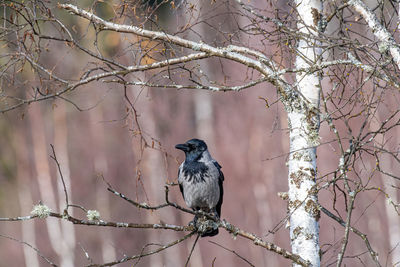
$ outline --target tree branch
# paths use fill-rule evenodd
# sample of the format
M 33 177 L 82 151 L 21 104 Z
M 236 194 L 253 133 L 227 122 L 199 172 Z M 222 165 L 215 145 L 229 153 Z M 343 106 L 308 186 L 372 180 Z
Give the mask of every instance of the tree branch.
M 355 228 L 349 225 L 347 227 L 354 233 L 358 235 L 365 243 L 370 255 L 376 266 L 381 267 L 381 265 L 378 260 L 378 254 L 372 248 L 366 235 Z M 333 219 L 338 222 L 338 223 L 344 227 L 347 225 L 345 221 L 335 215 L 325 208 L 323 206 L 319 205 L 320 210 L 326 214 L 329 217 Z
M 167 230 L 191 232 L 189 235 L 197 233 L 195 227 L 191 225 L 187 226 L 183 226 L 161 223 L 157 224 L 145 223 L 136 223 L 114 222 L 99 220 L 92 220 L 92 221 L 75 218 L 73 216 L 50 212 L 48 217 L 52 217 L 66 220 L 76 225 L 95 226 L 106 227 L 125 228 L 148 229 L 163 229 Z M 255 245 L 260 246 L 268 250 L 276 253 L 302 266 L 308 266 L 311 264 L 299 256 L 288 251 L 270 242 L 265 241 L 256 235 L 245 231 L 235 226 L 224 220 L 217 222 L 219 226 L 235 236 L 240 236 L 252 241 Z M 26 217 L 4 218 L 0 218 L 0 221 L 17 221 L 34 219 L 39 218 L 36 216 L 24 216 Z M 93 266 L 112 266 L 107 264 L 103 265 L 90 265 Z M 131 259 L 138 258 L 138 256 L 128 257 Z M 114 261 L 112 265 L 114 265 L 121 262 L 119 260 L 116 264 Z M 177 209 L 181 208 L 175 204 Z M 183 207 L 182 210 L 187 211 Z M 205 215 L 202 212 L 201 215 Z
M 284 78 L 276 75 L 276 70 L 273 70 L 270 66 L 275 66 L 274 62 L 263 56 L 263 62 L 267 62 L 268 64 L 263 63 L 259 60 L 256 60 L 234 51 L 238 51 L 239 47 L 235 46 L 221 47 L 214 47 L 204 43 L 200 43 L 192 41 L 176 36 L 161 32 L 147 30 L 131 25 L 126 25 L 118 24 L 106 21 L 97 16 L 74 5 L 68 4 L 61 4 L 58 6 L 64 9 L 89 20 L 105 30 L 110 30 L 118 32 L 130 33 L 153 40 L 158 40 L 184 47 L 196 51 L 201 51 L 205 53 L 209 56 L 214 56 L 232 60 L 254 69 L 258 71 L 265 76 L 266 80 L 276 86 L 281 93 L 282 96 L 293 101 L 293 97 L 301 101 L 305 104 L 306 103 L 305 99 L 301 98 L 295 90 L 286 82 Z M 242 50 L 251 55 L 257 55 L 261 53 L 248 48 L 242 48 Z
M 152 255 L 160 252 L 175 245 L 180 243 L 195 234 L 195 232 L 192 232 L 179 239 L 173 241 L 167 244 L 162 246 L 159 248 L 149 252 L 136 255 L 132 256 L 127 256 L 119 260 L 102 264 L 92 264 L 86 266 L 88 267 L 98 267 L 113 266 L 122 263 L 132 260 L 141 258 L 143 257 Z
M 348 3 L 350 5 L 365 19 L 371 29 L 372 33 L 377 37 L 386 49 L 390 51 L 391 54 L 399 69 L 400 69 L 400 49 L 398 45 L 393 37 L 385 27 L 381 24 L 376 16 L 372 11 L 363 1 L 359 0 L 349 0 Z
M 242 230 L 224 220 L 222 220 L 220 224 L 221 227 L 225 229 L 234 236 L 238 236 L 238 235 L 247 239 L 252 240 L 255 245 L 260 246 L 268 250 L 276 253 L 284 257 L 285 258 L 289 259 L 298 264 L 302 266 L 310 266 L 310 262 L 307 261 L 302 258 L 298 255 L 292 253 L 270 242 L 265 241 L 253 234 Z
M 0 237 L 6 238 L 13 241 L 20 243 L 29 247 L 35 251 L 39 256 L 40 257 L 44 260 L 50 265 L 54 267 L 58 267 L 59 266 L 54 263 L 48 258 L 43 255 L 40 251 L 40 250 L 28 243 L 24 241 L 19 240 L 12 237 L 7 236 L 0 234 Z

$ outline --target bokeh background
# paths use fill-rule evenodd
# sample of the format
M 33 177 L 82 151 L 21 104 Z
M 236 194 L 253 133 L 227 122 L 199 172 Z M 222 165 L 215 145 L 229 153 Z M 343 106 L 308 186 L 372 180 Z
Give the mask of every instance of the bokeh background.
M 56 99 L 34 103 L 0 115 L 0 217 L 28 216 L 34 205 L 41 201 L 55 211 L 63 211 L 65 197 L 55 161 L 51 157 L 53 144 L 68 190 L 71 203 L 99 211 L 103 220 L 121 222 L 187 224 L 193 217 L 169 207 L 158 211 L 139 210 L 106 190 L 107 186 L 103 178 L 116 190 L 135 200 L 155 205 L 164 201 L 164 186 L 166 182 L 176 182 L 178 166 L 185 156 L 173 146 L 194 137 L 205 140 L 213 157 L 222 165 L 225 176 L 222 218 L 239 227 L 290 250 L 289 232 L 286 228 L 287 204 L 277 193 L 287 191 L 287 166 L 289 143 L 286 115 L 273 86 L 265 83 L 237 92 L 213 92 L 204 90 L 156 88 L 128 85 L 126 92 L 136 111 L 136 117 L 127 101 L 123 86 L 99 82 L 94 82 L 67 94 L 68 101 Z M 52 218 L 22 222 L 0 222 L 0 239 L 0 266 L 49 266 L 31 247 L 10 238 L 26 242 L 40 250 L 41 254 L 60 266 L 82 266 L 90 263 L 85 254 L 95 263 L 105 262 L 140 253 L 147 244 L 146 250 L 157 248 L 157 244 L 165 244 L 184 235 L 180 232 L 148 229 L 121 229 L 78 226 Z M 203 1 L 190 14 L 175 10 L 168 4 L 157 9 L 158 22 L 167 32 L 175 32 L 191 18 L 204 23 L 196 24 L 182 36 L 217 45 L 224 42 L 217 33 L 231 30 L 233 43 L 237 42 L 237 27 L 241 22 L 233 19 L 234 7 L 224 2 Z M 192 255 L 190 266 L 247 266 L 243 260 L 212 242 L 238 253 L 256 266 L 288 266 L 290 262 L 243 239 L 233 237 L 221 228 L 219 236 L 200 239 Z M 390 225 L 398 225 L 399 219 L 385 204 L 385 194 L 371 190 L 359 198 L 354 213 L 353 226 L 366 234 L 380 258 L 388 258 L 399 253 L 399 248 L 393 246 L 390 236 L 396 235 Z M 47 52 L 41 54 L 40 61 L 61 76 L 73 80 L 82 75 L 84 69 L 91 66 L 94 59 L 63 44 L 49 42 Z M 206 60 L 195 63 L 212 80 L 222 81 L 227 78 L 231 84 L 240 84 L 250 76 L 257 76 L 238 64 L 216 60 Z M 322 266 L 328 266 L 335 261 L 341 246 L 344 228 L 323 214 L 320 220 L 321 232 Z M 183 266 L 194 241 L 191 239 L 158 254 L 120 265 L 122 266 Z M 325 177 L 337 168 L 340 157 L 334 135 L 324 122 L 321 126 L 321 144 L 318 148 L 318 178 Z M 103 32 L 97 36 L 102 55 L 115 58 L 123 64 L 130 64 L 129 50 L 132 36 L 110 32 Z M 29 66 L 25 67 L 11 82 L 3 80 L 2 86 L 26 96 L 32 95 L 36 86 L 44 86 Z M 366 251 L 364 241 L 351 232 L 347 254 L 359 256 L 343 260 L 349 266 L 371 266 L 371 261 Z M 84 37 L 81 42 L 91 48 L 95 34 L 85 21 L 57 9 L 55 3 L 50 3 L 63 21 Z M 240 40 L 246 45 L 252 46 L 282 62 L 290 64 L 290 57 L 280 58 L 277 47 L 256 37 Z M 114 16 L 113 1 L 77 1 L 80 7 L 88 8 L 105 18 Z M 319 196 L 322 205 L 331 210 L 335 198 L 337 211 L 345 217 L 344 198 L 322 189 Z M 369 183 L 376 187 L 384 186 L 383 175 L 368 176 L 375 162 L 367 160 L 363 179 L 370 179 Z M 177 186 L 171 188 L 170 199 L 185 207 Z M 159 70 L 136 74 L 131 79 L 150 80 Z M 389 138 L 392 145 L 397 147 L 399 134 L 394 130 Z M 78 209 L 73 209 L 74 217 L 85 218 L 85 213 Z M 289 9 L 283 2 L 273 2 L 273 8 Z M 154 3 L 148 3 L 136 16 L 141 17 Z M 342 124 L 337 124 L 345 139 L 349 135 Z M 359 128 L 360 121 L 351 121 L 352 128 Z M 326 91 L 333 87 L 329 81 L 324 81 Z M 394 163 L 388 158 L 386 162 L 389 170 Z M 153 57 L 142 57 L 145 62 L 152 62 Z M 254 5 L 263 6 L 262 1 L 254 1 Z M 393 99 L 390 105 L 397 105 L 397 100 Z M 8 48 L 0 48 L 4 54 Z M 144 146 L 143 137 L 149 146 Z

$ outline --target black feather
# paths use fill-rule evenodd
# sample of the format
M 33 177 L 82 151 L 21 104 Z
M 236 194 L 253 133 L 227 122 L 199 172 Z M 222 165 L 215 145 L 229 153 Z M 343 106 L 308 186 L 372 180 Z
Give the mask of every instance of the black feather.
M 211 231 L 207 232 L 206 232 L 202 234 L 201 233 L 201 237 L 211 237 L 217 235 L 219 232 L 218 228 L 215 229 Z
M 220 195 L 219 200 L 216 206 L 216 211 L 219 217 L 221 217 L 221 209 L 223 201 L 223 187 L 224 175 L 221 170 L 222 167 L 221 166 L 217 161 L 214 161 L 214 164 L 217 168 L 219 172 L 219 183 Z
M 183 199 L 185 199 L 183 186 L 180 184 L 179 185 L 180 191 L 182 195 Z M 181 170 L 179 168 L 178 173 L 178 178 L 180 175 Z
M 190 183 L 191 180 L 194 184 L 201 182 L 205 182 L 204 177 L 207 173 L 208 172 L 208 168 L 204 163 L 200 162 L 186 162 L 183 167 L 182 170 L 184 175 Z
M 180 191 L 183 197 L 184 199 L 185 197 L 184 196 L 184 192 L 183 187 L 180 183 L 179 185 Z

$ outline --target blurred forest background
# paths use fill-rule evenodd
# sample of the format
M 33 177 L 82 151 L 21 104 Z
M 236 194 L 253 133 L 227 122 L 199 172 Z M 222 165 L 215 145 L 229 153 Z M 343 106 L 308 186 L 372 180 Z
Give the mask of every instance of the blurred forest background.
M 274 87 L 266 82 L 238 92 L 214 92 L 206 90 L 159 88 L 137 85 L 125 86 L 112 83 L 92 82 L 59 98 L 29 104 L 0 114 L 0 217 L 28 216 L 33 207 L 41 201 L 55 211 L 64 209 L 64 192 L 55 161 L 51 157 L 53 144 L 69 192 L 70 202 L 100 212 L 102 220 L 121 222 L 166 223 L 185 226 L 193 217 L 170 207 L 152 212 L 136 208 L 109 192 L 103 178 L 116 190 L 135 200 L 155 205 L 164 201 L 164 186 L 166 182 L 176 182 L 178 166 L 185 156 L 173 146 L 195 137 L 206 141 L 213 156 L 222 166 L 225 176 L 222 218 L 239 227 L 290 250 L 289 231 L 285 228 L 288 204 L 277 195 L 288 190 L 286 161 L 289 149 L 287 118 Z M 89 263 L 85 253 L 95 262 L 107 262 L 129 255 L 139 254 L 144 247 L 153 248 L 183 236 L 182 232 L 148 229 L 126 229 L 79 226 L 53 218 L 21 222 L 0 222 L 0 266 L 49 266 L 33 249 L 10 238 L 26 242 L 38 249 L 42 255 L 61 266 L 82 266 Z M 128 5 L 132 18 L 118 17 L 124 5 L 117 1 L 85 1 L 74 3 L 104 18 L 127 24 L 141 23 L 149 29 L 183 33 L 184 37 L 218 45 L 227 42 L 219 33 L 230 33 L 234 44 L 238 39 L 240 20 L 235 5 L 221 1 L 197 1 L 182 3 L 170 1 L 164 4 L 151 1 Z M 354 210 L 352 225 L 367 235 L 374 249 L 389 267 L 400 260 L 399 231 L 400 219 L 388 201 L 396 201 L 398 194 L 395 181 L 385 182 L 385 176 L 375 171 L 376 162 L 367 156 L 364 161 L 356 163 L 357 177 L 365 182 L 367 190 L 359 197 Z M 109 31 L 96 33 L 87 21 L 73 16 L 58 8 L 56 1 L 46 1 L 51 11 L 78 36 L 81 43 L 106 58 L 112 58 L 123 64 L 132 64 L 133 53 L 142 54 L 138 64 L 149 64 L 157 59 L 151 53 L 152 41 Z M 256 266 L 288 266 L 290 261 L 221 230 L 217 237 L 200 239 L 192 255 L 190 266 L 246 266 L 243 260 L 221 246 L 237 252 Z M 2 72 L 18 74 L 1 77 L 1 87 L 20 99 L 54 90 L 57 85 L 41 80 L 27 62 L 7 68 L 10 59 L 6 56 L 16 51 L 4 42 L 0 46 Z M 40 62 L 60 77 L 82 77 L 86 68 L 95 65 L 93 58 L 67 44 L 43 39 L 41 44 L 46 50 L 40 52 Z M 318 180 L 322 185 L 337 168 L 340 156 L 334 134 L 327 123 L 321 123 L 318 151 Z M 238 64 L 214 59 L 197 61 L 197 66 L 209 79 L 239 84 L 253 74 Z M 320 221 L 320 245 L 323 252 L 322 267 L 335 262 L 340 247 L 344 228 L 322 214 Z M 194 242 L 192 238 L 163 252 L 121 265 L 128 266 L 183 266 Z M 364 241 L 351 232 L 345 262 L 349 266 L 369 266 Z M 264 41 L 262 35 L 239 40 L 273 57 L 277 61 L 290 64 L 291 57 L 283 58 L 278 44 L 285 40 Z M 319 195 L 320 204 L 331 210 L 335 200 L 337 212 L 345 214 L 344 197 L 324 189 Z M 393 92 L 392 97 L 385 97 L 384 108 L 375 112 L 375 119 L 366 128 L 373 129 L 386 115 L 385 111 L 398 108 L 398 92 Z M 270 10 L 264 12 L 290 12 L 286 1 L 252 1 L 254 6 Z M 351 138 L 348 126 L 358 132 L 363 122 L 356 117 L 346 125 L 339 121 L 337 127 L 345 141 Z M 380 141 L 397 150 L 400 136 L 399 129 L 395 128 Z M 381 162 L 389 172 L 397 176 L 400 172 L 395 158 L 388 157 Z M 13 11 L 5 3 L 0 6 L 4 34 Z M 134 74 L 137 80 L 149 81 L 161 71 L 157 70 Z M 171 187 L 170 199 L 185 207 L 178 187 Z M 10 98 L 1 98 L 0 105 L 3 110 L 12 104 Z M 360 96 L 346 91 L 341 97 L 349 101 Z M 85 218 L 86 214 L 78 209 L 73 209 L 73 216 Z M 361 108 L 355 104 L 348 114 L 359 114 Z M 42 30 L 52 33 L 57 30 L 43 24 Z M 328 80 L 323 80 L 329 91 L 334 85 Z M 8 34 L 9 42 L 15 41 L 16 36 Z M 34 38 L 26 31 L 24 38 Z M 368 31 L 360 25 L 358 31 Z M 190 24 L 190 31 L 183 28 Z M 388 197 L 387 192 L 395 192 Z

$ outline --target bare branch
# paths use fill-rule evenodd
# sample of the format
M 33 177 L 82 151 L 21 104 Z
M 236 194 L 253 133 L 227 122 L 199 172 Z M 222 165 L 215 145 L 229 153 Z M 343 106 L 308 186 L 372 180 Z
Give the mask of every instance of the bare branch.
M 399 69 L 400 69 L 400 49 L 398 45 L 393 37 L 388 31 L 379 21 L 375 14 L 370 9 L 362 0 L 348 0 L 348 4 L 352 6 L 355 10 L 361 14 L 368 24 L 372 32 L 382 43 L 390 52 Z
M 355 228 L 349 225 L 348 228 L 349 229 L 360 237 L 365 243 L 369 253 L 374 262 L 376 266 L 381 267 L 381 265 L 378 260 L 378 254 L 373 250 L 367 237 L 367 236 Z M 335 215 L 325 208 L 320 205 L 319 208 L 329 217 L 333 219 L 338 222 L 338 223 L 344 227 L 346 227 L 346 222 L 345 222 L 340 218 Z
M 244 261 L 248 264 L 253 267 L 255 267 L 255 265 L 254 265 L 248 260 L 242 256 L 240 255 L 235 251 L 227 248 L 213 241 L 209 240 L 209 242 L 218 246 L 232 253 Z
M 132 260 L 152 255 L 160 252 L 180 243 L 195 234 L 196 233 L 192 232 L 179 239 L 173 241 L 165 245 L 164 245 L 159 248 L 149 252 L 144 253 L 142 252 L 141 254 L 132 256 L 127 256 L 119 260 L 102 264 L 91 264 L 86 266 L 89 267 L 96 267 L 113 266 L 122 263 Z
M 157 224 L 113 222 L 109 222 L 101 220 L 91 221 L 78 219 L 69 215 L 63 215 L 51 212 L 49 216 L 61 219 L 64 219 L 76 225 L 95 226 L 107 227 L 126 228 L 153 229 L 163 229 L 177 231 L 181 231 L 192 232 L 186 237 L 188 237 L 197 232 L 193 225 L 185 226 L 180 226 L 162 223 Z M 255 245 L 260 246 L 270 251 L 274 252 L 303 266 L 309 266 L 309 263 L 300 257 L 272 243 L 263 240 L 259 237 L 251 233 L 245 231 L 223 220 L 219 222 L 220 226 L 235 236 L 239 235 L 252 241 Z M 34 216 L 25 216 L 27 217 L 5 218 L 0 218 L 0 221 L 17 221 L 38 218 Z M 128 259 L 135 259 L 139 256 L 132 256 Z M 107 264 L 99 266 L 112 266 Z M 113 262 L 114 266 L 117 263 Z M 121 264 L 121 261 L 117 262 Z M 178 242 L 184 241 L 182 240 Z
M 57 166 L 58 171 L 60 175 L 60 178 L 62 182 L 63 186 L 66 204 L 66 206 L 64 210 L 64 213 L 68 213 L 69 202 L 68 199 L 68 195 L 64 179 L 61 169 L 60 164 L 57 159 L 54 147 L 51 143 L 50 145 L 52 150 L 52 155 L 50 156 L 55 162 Z
M 186 267 L 188 266 L 191 256 L 197 243 L 200 236 L 200 234 L 198 233 L 196 238 L 193 244 L 189 254 L 186 261 L 185 266 Z
M 30 244 L 26 242 L 16 239 L 12 237 L 7 236 L 0 234 L 0 237 L 6 238 L 10 240 L 12 240 L 27 246 L 34 250 L 38 255 L 50 265 L 54 267 L 55 267 L 59 266 L 57 265 L 50 260 L 49 258 L 44 256 L 40 251 L 40 250 L 34 247 Z
M 220 226 L 225 229 L 235 237 L 237 236 L 241 236 L 252 241 L 255 245 L 260 246 L 268 250 L 276 253 L 284 257 L 285 258 L 289 259 L 298 264 L 302 266 L 310 266 L 310 262 L 306 261 L 299 256 L 292 253 L 280 247 L 279 247 L 272 243 L 263 240 L 257 236 L 251 233 L 247 232 L 244 231 L 229 223 L 224 220 L 220 222 Z
M 249 88 L 266 81 L 265 77 L 259 79 L 255 80 L 243 85 L 233 86 L 217 86 L 201 85 L 199 84 L 195 85 L 173 84 L 157 84 L 148 82 L 132 81 L 126 81 L 114 79 L 112 80 L 103 80 L 103 82 L 110 83 L 118 83 L 128 85 L 134 85 L 151 87 L 162 88 L 185 89 L 198 89 L 214 91 L 220 91 L 224 92 L 229 91 L 241 91 L 241 90 Z
M 209 56 L 214 56 L 232 60 L 251 68 L 255 69 L 265 76 L 266 80 L 278 87 L 285 97 L 296 98 L 300 101 L 305 101 L 304 99 L 300 100 L 295 90 L 285 81 L 283 77 L 278 77 L 273 69 L 271 69 L 268 65 L 261 63 L 261 61 L 250 58 L 233 51 L 238 50 L 238 46 L 231 46 L 224 48 L 214 47 L 207 44 L 195 42 L 162 32 L 145 30 L 135 26 L 118 24 L 106 21 L 97 16 L 78 7 L 70 4 L 59 4 L 60 7 L 82 17 L 87 19 L 101 27 L 105 30 L 112 30 L 118 32 L 130 33 L 155 40 L 159 40 L 197 51 L 201 51 L 205 53 Z M 247 48 L 243 49 L 247 53 L 255 55 L 260 53 Z M 275 65 L 271 60 L 270 63 L 271 66 Z

